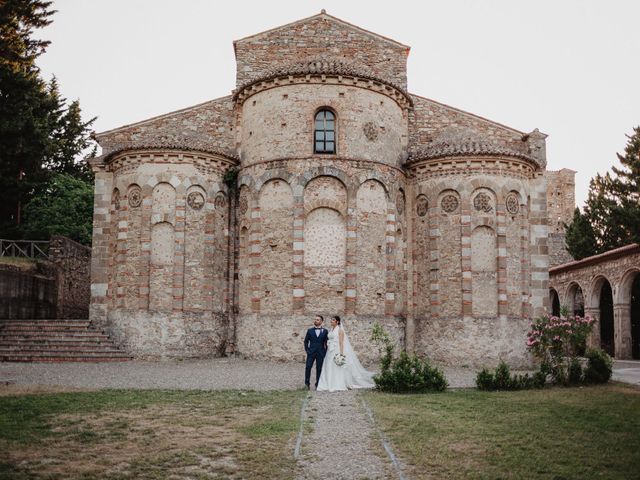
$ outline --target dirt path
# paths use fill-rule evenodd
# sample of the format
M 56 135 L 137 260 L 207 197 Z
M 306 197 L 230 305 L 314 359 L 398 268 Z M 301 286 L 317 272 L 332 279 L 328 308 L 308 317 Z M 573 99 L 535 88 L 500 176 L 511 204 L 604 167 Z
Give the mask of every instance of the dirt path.
M 377 431 L 355 391 L 333 393 L 313 392 L 303 416 L 306 426 L 302 441 L 302 446 L 298 462 L 298 480 L 325 479 L 385 479 L 398 477 L 389 458 L 383 448 Z

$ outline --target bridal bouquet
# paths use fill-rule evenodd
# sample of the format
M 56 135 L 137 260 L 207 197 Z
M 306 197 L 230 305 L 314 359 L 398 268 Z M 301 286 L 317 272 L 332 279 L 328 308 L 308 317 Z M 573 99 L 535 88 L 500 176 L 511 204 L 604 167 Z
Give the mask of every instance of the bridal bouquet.
M 342 366 L 345 365 L 346 361 L 346 356 L 343 354 L 338 353 L 338 354 L 335 355 L 333 359 L 335 364 L 338 366 Z

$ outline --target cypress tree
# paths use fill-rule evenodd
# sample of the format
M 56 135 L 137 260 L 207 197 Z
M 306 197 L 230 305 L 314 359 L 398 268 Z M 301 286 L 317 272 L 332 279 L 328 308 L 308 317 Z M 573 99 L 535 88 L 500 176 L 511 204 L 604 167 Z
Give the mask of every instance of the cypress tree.
M 579 208 L 575 208 L 572 222 L 567 228 L 565 241 L 569 252 L 576 261 L 586 257 L 597 254 L 597 248 L 595 232 L 586 216 L 581 213 Z

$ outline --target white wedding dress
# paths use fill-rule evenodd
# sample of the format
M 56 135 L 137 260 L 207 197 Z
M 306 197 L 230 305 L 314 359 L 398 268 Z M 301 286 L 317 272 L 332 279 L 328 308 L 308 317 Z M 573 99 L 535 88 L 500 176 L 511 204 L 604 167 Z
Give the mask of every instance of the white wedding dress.
M 375 385 L 372 378 L 374 374 L 364 369 L 358 359 L 351 345 L 345 331 L 344 336 L 343 348 L 346 359 L 345 365 L 337 366 L 333 358 L 340 353 L 339 342 L 339 334 L 340 328 L 344 332 L 341 326 L 337 326 L 329 332 L 328 339 L 327 352 L 323 364 L 321 374 L 317 388 L 318 391 L 327 391 L 332 392 L 360 388 L 373 388 Z

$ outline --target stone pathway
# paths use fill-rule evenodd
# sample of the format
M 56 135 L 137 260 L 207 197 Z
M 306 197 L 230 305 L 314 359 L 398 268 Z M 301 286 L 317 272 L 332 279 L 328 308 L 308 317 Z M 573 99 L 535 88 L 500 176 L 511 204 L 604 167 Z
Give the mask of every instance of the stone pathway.
M 0 387 L 5 383 L 24 386 L 42 386 L 77 389 L 100 389 L 104 388 L 133 389 L 174 389 L 187 390 L 191 389 L 208 390 L 237 389 L 264 390 L 289 390 L 302 388 L 304 383 L 304 363 L 246 360 L 238 358 L 218 358 L 207 360 L 197 360 L 137 361 L 110 363 L 18 363 L 0 362 Z M 451 388 L 460 388 L 473 387 L 476 373 L 475 369 L 444 367 Z M 311 376 L 315 380 L 315 371 Z
M 313 392 L 303 416 L 306 427 L 302 439 L 302 446 L 298 462 L 298 480 L 369 479 L 385 479 L 398 477 L 390 460 L 383 448 L 377 431 L 367 414 L 356 391 L 330 393 L 324 392 Z M 312 430 L 309 434 L 309 426 Z
M 624 360 L 616 360 L 614 363 L 612 375 L 612 380 L 640 386 L 640 361 Z

